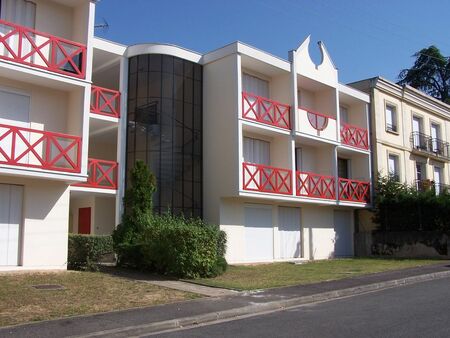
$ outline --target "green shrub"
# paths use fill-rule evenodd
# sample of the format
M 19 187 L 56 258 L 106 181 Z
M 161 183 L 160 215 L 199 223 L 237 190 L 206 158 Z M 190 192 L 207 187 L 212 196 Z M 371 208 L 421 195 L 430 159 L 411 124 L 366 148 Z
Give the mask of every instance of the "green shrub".
M 424 191 L 418 191 L 413 187 L 398 183 L 393 177 L 387 177 L 379 176 L 376 188 L 376 193 L 374 215 L 374 220 L 378 225 L 378 230 L 385 231 L 433 231 L 450 232 L 450 194 L 445 191 L 437 195 L 433 187 Z
M 78 234 L 69 234 L 68 243 L 68 269 L 97 270 L 96 264 L 100 258 L 104 255 L 113 253 L 113 242 L 111 236 L 84 235 Z
M 152 195 L 156 188 L 156 181 L 155 177 L 148 169 L 144 162 L 137 161 L 131 173 L 131 186 L 126 190 L 123 202 L 125 211 L 122 217 L 122 222 L 113 233 L 114 250 L 117 254 L 119 265 L 125 265 L 138 268 L 141 264 L 140 257 L 140 247 L 141 237 L 145 228 L 149 226 L 152 215 Z
M 209 225 L 198 219 L 186 219 L 182 217 L 173 216 L 169 214 L 164 215 L 153 217 L 151 226 L 145 229 L 141 248 L 143 266 L 144 268 L 164 274 L 168 274 L 184 278 L 212 277 L 221 274 L 226 270 L 227 264 L 224 257 L 226 241 L 226 234 L 216 226 Z

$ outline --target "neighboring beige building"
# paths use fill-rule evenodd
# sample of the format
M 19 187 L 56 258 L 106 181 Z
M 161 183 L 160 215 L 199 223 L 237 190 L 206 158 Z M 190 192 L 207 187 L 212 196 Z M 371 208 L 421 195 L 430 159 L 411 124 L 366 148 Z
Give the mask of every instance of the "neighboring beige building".
M 448 140 L 450 139 L 450 106 L 410 86 L 401 86 L 380 77 L 376 77 L 349 84 L 353 87 L 370 94 L 371 100 L 370 112 L 371 120 L 371 140 L 373 155 L 373 173 L 379 172 L 383 175 L 391 174 L 397 176 L 399 181 L 412 185 L 419 189 L 430 189 L 433 185 L 438 193 L 450 183 L 450 152 Z M 360 231 L 374 229 L 369 217 L 364 217 L 360 222 Z

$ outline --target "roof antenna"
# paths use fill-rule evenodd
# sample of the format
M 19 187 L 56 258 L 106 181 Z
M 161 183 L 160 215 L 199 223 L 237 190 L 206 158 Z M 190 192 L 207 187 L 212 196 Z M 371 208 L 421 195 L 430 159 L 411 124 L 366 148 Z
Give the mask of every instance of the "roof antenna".
M 102 18 L 102 20 L 103 22 L 99 24 L 95 24 L 94 27 L 94 29 L 98 29 L 103 31 L 104 32 L 108 31 L 109 29 L 109 25 L 107 21 L 106 22 L 105 18 Z

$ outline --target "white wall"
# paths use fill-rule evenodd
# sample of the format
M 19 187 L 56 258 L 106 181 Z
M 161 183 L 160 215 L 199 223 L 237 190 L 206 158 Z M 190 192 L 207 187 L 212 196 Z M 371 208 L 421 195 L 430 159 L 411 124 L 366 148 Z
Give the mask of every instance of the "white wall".
M 301 237 L 302 255 L 303 259 L 328 259 L 334 257 L 335 230 L 334 229 L 334 208 L 330 206 L 323 206 L 294 203 L 286 203 L 280 204 L 267 201 L 255 200 L 239 198 L 233 199 L 221 199 L 220 214 L 220 228 L 227 233 L 227 247 L 226 258 L 229 263 L 233 264 L 245 262 L 245 221 L 244 208 L 247 203 L 254 204 L 264 204 L 272 207 L 272 219 L 274 235 L 274 261 L 279 260 L 279 255 L 280 249 L 279 245 L 278 224 L 278 211 L 280 206 L 287 206 L 301 208 L 301 223 L 302 233 Z M 353 223 L 348 225 L 353 228 Z
M 234 54 L 203 66 L 203 161 L 204 217 L 208 222 L 215 223 L 219 222 L 219 203 L 221 197 L 237 195 L 239 187 L 239 156 L 238 152 L 240 139 L 239 132 L 239 122 L 238 118 L 241 94 L 238 87 L 240 80 L 239 70 L 240 66 L 238 55 Z
M 93 233 L 97 235 L 110 235 L 115 227 L 115 196 L 111 197 L 95 197 L 95 203 L 94 214 L 95 212 L 93 227 Z
M 44 269 L 48 268 L 57 269 L 66 269 L 67 260 L 68 227 L 69 205 L 69 191 L 68 187 L 65 183 L 43 180 L 6 177 L 7 176 L 0 176 L 0 182 L 7 184 L 16 184 L 24 186 L 23 220 L 21 232 L 21 243 L 20 248 L 21 256 L 20 261 L 23 268 L 27 268 Z

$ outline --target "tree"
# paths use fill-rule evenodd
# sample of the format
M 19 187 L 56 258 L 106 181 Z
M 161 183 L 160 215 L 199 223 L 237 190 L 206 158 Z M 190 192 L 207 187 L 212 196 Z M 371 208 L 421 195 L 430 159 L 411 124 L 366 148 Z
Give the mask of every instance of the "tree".
M 123 199 L 124 211 L 121 223 L 113 233 L 114 249 L 118 256 L 118 264 L 138 265 L 140 258 L 135 255 L 136 252 L 135 247 L 139 245 L 141 237 L 145 229 L 151 224 L 152 216 L 152 195 L 156 188 L 156 178 L 142 161 L 137 161 L 131 173 L 131 185 L 126 191 Z
M 399 85 L 407 84 L 415 88 L 423 91 L 429 95 L 450 105 L 450 57 L 444 57 L 436 46 L 432 45 L 430 47 L 422 49 L 413 55 L 416 59 L 413 66 L 411 68 L 402 70 L 399 75 Z

